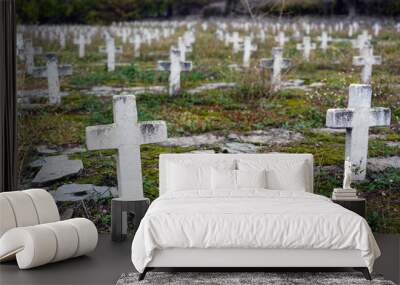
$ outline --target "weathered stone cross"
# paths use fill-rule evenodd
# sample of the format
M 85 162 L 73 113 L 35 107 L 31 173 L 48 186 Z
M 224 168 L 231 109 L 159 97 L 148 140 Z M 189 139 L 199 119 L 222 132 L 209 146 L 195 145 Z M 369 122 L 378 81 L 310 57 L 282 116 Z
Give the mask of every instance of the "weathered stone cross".
M 311 43 L 311 38 L 307 36 L 305 37 L 303 37 L 303 43 L 301 44 L 297 44 L 296 48 L 298 49 L 296 50 L 303 50 L 303 57 L 305 61 L 309 61 L 310 55 L 310 53 L 312 49 L 316 49 L 316 45 L 315 43 Z
M 135 96 L 130 95 L 113 96 L 113 111 L 114 123 L 109 125 L 91 126 L 86 128 L 86 143 L 89 150 L 118 149 L 117 162 L 117 173 L 119 198 L 125 200 L 140 200 L 144 198 L 143 193 L 143 188 L 140 149 L 140 145 L 145 144 L 160 142 L 167 139 L 167 129 L 165 121 L 156 121 L 138 122 Z
M 91 41 L 88 39 L 86 39 L 83 33 L 80 33 L 78 39 L 74 39 L 74 44 L 78 45 L 79 49 L 79 58 L 84 58 L 85 56 L 85 46 L 86 44 L 90 44 Z
M 40 47 L 33 48 L 33 44 L 31 39 L 26 39 L 24 45 L 24 53 L 26 69 L 27 74 L 32 75 L 33 71 L 35 67 L 34 60 L 34 56 L 40 54 L 42 54 L 42 48 Z
M 172 46 L 170 52 L 170 61 L 158 61 L 157 69 L 163 71 L 170 71 L 169 80 L 169 95 L 176 95 L 180 93 L 180 77 L 181 71 L 192 71 L 192 62 L 189 61 L 183 62 L 180 59 L 180 51 Z
M 320 37 L 318 37 L 318 39 L 321 43 L 320 47 L 324 52 L 326 51 L 328 47 L 328 43 L 333 40 L 332 39 L 332 38 L 327 35 L 329 34 L 325 31 L 322 32 Z
M 285 33 L 282 31 L 281 30 L 275 38 L 275 40 L 278 44 L 280 48 L 281 47 L 283 48 L 285 44 L 289 39 L 285 37 Z
M 252 45 L 252 41 L 250 36 L 246 36 L 244 40 L 243 53 L 243 67 L 247 68 L 250 67 L 250 62 L 251 52 L 258 50 L 256 45 Z
M 365 45 L 361 50 L 361 54 L 362 55 L 353 57 L 353 65 L 360 66 L 362 66 L 361 71 L 361 79 L 362 83 L 367 84 L 371 83 L 372 70 L 372 66 L 375 65 L 379 65 L 383 62 L 381 56 L 374 56 L 373 53 L 373 49 L 369 44 L 365 44 Z
M 281 72 L 282 68 L 286 68 L 290 65 L 290 60 L 285 58 L 283 58 L 283 48 L 279 47 L 276 47 L 272 49 L 272 54 L 273 58 L 271 59 L 261 59 L 260 62 L 260 66 L 263 68 L 272 68 L 271 80 L 271 84 L 274 91 L 276 91 L 280 89 L 281 85 Z
M 240 51 L 242 42 L 243 42 L 241 38 L 240 37 L 238 32 L 234 32 L 232 36 L 230 37 L 230 41 L 233 45 L 233 51 L 234 53 L 238 53 Z
M 106 53 L 107 55 L 107 68 L 108 72 L 112 72 L 115 71 L 115 54 L 121 54 L 122 52 L 122 48 L 120 47 L 116 47 L 115 44 L 114 38 L 110 37 L 112 36 L 107 36 L 106 41 L 106 47 L 100 47 L 99 50 L 102 53 Z
M 192 51 L 191 46 L 186 43 L 183 37 L 179 37 L 178 40 L 178 49 L 180 52 L 180 60 L 181 62 L 185 62 L 186 60 L 186 53 Z
M 54 53 L 47 53 L 46 55 L 47 63 L 45 67 L 37 67 L 33 69 L 32 76 L 36 78 L 48 78 L 48 88 L 49 104 L 53 105 L 57 105 L 61 103 L 60 84 L 59 80 L 59 76 L 63 76 L 72 75 L 73 70 L 71 65 L 58 65 L 57 55 Z
M 369 128 L 375 126 L 390 126 L 391 113 L 390 109 L 381 107 L 371 108 L 371 97 L 372 93 L 371 86 L 366 84 L 352 84 L 349 88 L 349 94 L 348 107 L 344 109 L 328 109 L 326 116 L 326 126 L 330 128 L 341 129 L 346 129 L 346 136 L 345 157 L 350 157 L 354 170 L 353 180 L 365 180 L 367 161 Z
M 352 44 L 353 48 L 361 50 L 362 49 L 366 46 L 364 45 L 369 45 L 372 37 L 369 35 L 367 30 L 364 30 L 360 35 L 359 34 L 355 40 L 352 40 Z
M 142 40 L 141 36 L 137 33 L 135 33 L 129 40 L 130 43 L 133 44 L 134 50 L 134 57 L 136 58 L 140 56 L 140 50 L 142 42 Z

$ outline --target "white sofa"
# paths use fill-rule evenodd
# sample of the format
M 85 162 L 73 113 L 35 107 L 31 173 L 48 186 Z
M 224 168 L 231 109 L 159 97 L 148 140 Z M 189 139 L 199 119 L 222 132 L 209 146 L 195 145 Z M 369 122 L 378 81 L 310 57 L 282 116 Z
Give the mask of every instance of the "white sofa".
M 31 190 L 8 192 L 0 193 L 0 262 L 16 259 L 20 269 L 27 269 L 62 260 L 86 254 L 94 250 L 97 244 L 98 239 L 98 235 L 96 227 L 90 220 L 83 218 L 77 218 L 61 221 L 57 207 L 53 198 L 46 190 L 40 189 L 29 189 Z

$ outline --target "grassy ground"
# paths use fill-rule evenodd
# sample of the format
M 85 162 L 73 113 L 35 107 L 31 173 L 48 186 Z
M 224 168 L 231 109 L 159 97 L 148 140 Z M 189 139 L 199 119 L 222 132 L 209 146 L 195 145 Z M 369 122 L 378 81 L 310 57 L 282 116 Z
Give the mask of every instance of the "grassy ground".
M 183 74 L 182 81 L 183 91 L 206 82 L 237 82 L 239 87 L 228 90 L 209 91 L 194 95 L 183 92 L 180 96 L 170 97 L 166 94 L 143 94 L 137 96 L 139 120 L 161 119 L 167 121 L 169 136 L 190 135 L 213 131 L 225 134 L 235 131 L 261 130 L 275 127 L 294 130 L 304 135 L 303 141 L 286 146 L 263 147 L 262 151 L 305 152 L 314 154 L 317 168 L 315 183 L 315 191 L 329 197 L 333 188 L 341 185 L 345 138 L 343 134 L 328 134 L 312 132 L 314 128 L 324 128 L 326 109 L 336 107 L 345 107 L 347 103 L 347 89 L 350 83 L 358 83 L 360 70 L 351 66 L 351 59 L 356 53 L 348 43 L 333 43 L 327 53 L 313 50 L 310 63 L 304 63 L 300 52 L 295 49 L 296 41 L 292 40 L 285 46 L 284 55 L 292 60 L 292 64 L 282 76 L 286 79 L 303 79 L 306 83 L 323 82 L 324 86 L 310 91 L 294 90 L 271 91 L 268 84 L 269 72 L 256 69 L 258 59 L 272 56 L 270 52 L 275 43 L 270 36 L 265 43 L 256 42 L 258 49 L 252 56 L 252 68 L 243 72 L 230 70 L 227 66 L 232 63 L 241 63 L 241 53 L 233 54 L 231 48 L 216 40 L 212 26 L 207 33 L 198 28 L 197 40 L 188 58 L 194 62 L 194 71 Z M 88 49 L 86 59 L 78 59 L 77 47 L 70 42 L 65 50 L 61 50 L 57 43 L 35 40 L 35 46 L 42 46 L 45 51 L 58 51 L 60 63 L 72 63 L 75 75 L 61 79 L 62 90 L 71 92 L 58 107 L 46 106 L 36 110 L 19 110 L 19 138 L 21 187 L 28 187 L 37 169 L 30 168 L 28 164 L 37 157 L 35 146 L 44 144 L 68 147 L 85 144 L 85 126 L 112 123 L 112 98 L 85 95 L 85 90 L 98 85 L 122 87 L 137 86 L 167 85 L 168 73 L 153 70 L 158 59 L 167 59 L 169 46 L 176 41 L 176 37 L 161 43 L 142 47 L 142 56 L 133 60 L 131 47 L 125 44 L 124 52 L 116 62 L 127 62 L 129 66 L 117 67 L 116 72 L 108 73 L 105 67 L 105 56 L 99 53 L 97 47 L 103 42 L 97 37 Z M 393 29 L 385 28 L 378 38 L 374 39 L 375 54 L 382 55 L 385 63 L 374 67 L 373 80 L 373 106 L 390 107 L 392 111 L 392 123 L 390 128 L 372 129 L 370 133 L 380 135 L 370 139 L 369 157 L 400 155 L 400 147 L 388 147 L 384 141 L 400 141 L 400 105 L 399 92 L 394 85 L 400 81 L 400 37 Z M 368 220 L 374 231 L 400 233 L 400 169 L 389 169 L 382 173 L 369 172 L 366 180 L 355 185 L 368 201 Z M 47 187 L 52 190 L 65 183 L 88 183 L 116 186 L 115 161 L 115 150 L 103 151 L 93 151 L 70 155 L 83 160 L 85 169 L 79 176 L 61 180 Z M 192 151 L 196 148 L 170 148 L 151 145 L 141 146 L 145 195 L 152 199 L 158 197 L 158 157 L 159 153 Z M 107 230 L 110 222 L 110 201 L 106 199 L 90 205 L 90 216 L 102 230 Z M 47 81 L 20 74 L 18 84 L 20 89 L 46 88 Z M 333 33 L 332 37 L 345 37 L 345 34 Z M 37 58 L 37 65 L 44 64 L 43 59 Z M 77 207 L 75 214 L 80 216 L 82 210 Z

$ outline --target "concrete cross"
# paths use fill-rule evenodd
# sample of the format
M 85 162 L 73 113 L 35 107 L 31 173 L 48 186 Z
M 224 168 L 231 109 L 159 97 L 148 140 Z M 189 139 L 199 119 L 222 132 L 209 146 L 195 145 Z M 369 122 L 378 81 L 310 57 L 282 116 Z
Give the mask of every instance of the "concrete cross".
M 352 39 L 352 44 L 353 48 L 361 50 L 365 45 L 369 45 L 372 37 L 369 35 L 367 30 L 364 30 L 361 34 L 357 36 L 357 39 L 353 40 Z
M 305 61 L 309 61 L 310 55 L 310 53 L 312 49 L 316 49 L 316 44 L 311 42 L 311 38 L 306 36 L 307 37 L 303 37 L 303 43 L 301 44 L 297 44 L 296 48 L 298 49 L 296 50 L 303 50 L 303 57 Z
M 143 193 L 142 173 L 140 151 L 140 145 L 159 142 L 163 141 L 167 139 L 167 129 L 165 121 L 156 121 L 138 122 L 136 103 L 135 96 L 131 95 L 113 96 L 113 113 L 114 123 L 109 125 L 91 126 L 86 128 L 86 143 L 89 150 L 118 149 L 117 160 L 117 174 L 119 198 L 123 200 L 140 200 L 144 198 Z
M 250 64 L 251 52 L 258 50 L 256 45 L 252 45 L 252 42 L 251 37 L 247 36 L 246 36 L 244 40 L 243 53 L 243 67 L 247 68 L 250 67 Z
M 191 46 L 186 43 L 183 37 L 179 37 L 178 40 L 178 49 L 180 52 L 180 60 L 181 62 L 185 62 L 186 60 L 186 54 L 187 52 L 191 52 L 192 50 Z
M 324 52 L 326 51 L 328 47 L 328 43 L 333 40 L 332 39 L 332 38 L 327 35 L 329 34 L 325 31 L 322 32 L 320 37 L 318 37 L 318 39 L 321 43 L 320 47 Z
M 121 54 L 122 52 L 122 48 L 120 47 L 116 47 L 115 44 L 114 38 L 110 37 L 112 36 L 107 36 L 106 39 L 106 47 L 100 47 L 99 50 L 102 53 L 106 53 L 107 55 L 107 68 L 108 72 L 112 72 L 115 71 L 115 54 Z
M 381 28 L 381 25 L 379 23 L 375 23 L 373 26 L 373 30 L 374 36 L 378 36 L 380 32 Z
M 281 31 L 277 34 L 279 35 L 275 37 L 275 41 L 278 43 L 279 47 L 282 47 L 283 48 L 286 42 L 290 40 L 289 39 L 285 37 L 285 33 L 282 31 Z
M 141 36 L 137 33 L 135 33 L 129 40 L 130 43 L 133 44 L 134 50 L 134 56 L 135 58 L 140 57 L 140 52 L 142 41 L 142 40 Z
M 35 48 L 34 49 L 33 44 L 31 39 L 26 39 L 24 45 L 25 43 L 24 49 L 24 53 L 26 69 L 27 74 L 32 75 L 33 71 L 35 67 L 34 60 L 34 56 L 37 55 L 42 54 L 42 48 L 40 47 Z
M 261 59 L 260 62 L 260 66 L 263 68 L 272 68 L 271 80 L 271 84 L 274 91 L 276 91 L 280 89 L 281 85 L 281 72 L 282 68 L 286 68 L 290 65 L 290 60 L 285 58 L 283 58 L 283 48 L 279 47 L 276 47 L 272 49 L 272 54 L 273 58 L 271 59 Z
M 366 84 L 352 84 L 349 88 L 349 92 L 348 107 L 344 109 L 328 109 L 326 116 L 326 126 L 330 128 L 341 129 L 346 129 L 346 138 L 345 157 L 350 157 L 350 161 L 353 163 L 354 171 L 353 180 L 361 180 L 365 179 L 366 171 L 368 148 L 368 144 L 369 128 L 375 126 L 390 126 L 391 112 L 389 108 L 375 107 L 377 108 L 371 108 L 371 99 L 372 93 L 371 86 Z
M 157 70 L 164 71 L 170 71 L 169 80 L 169 95 L 176 95 L 180 93 L 180 77 L 181 71 L 192 71 L 192 62 L 188 61 L 182 62 L 180 59 L 180 51 L 173 47 L 170 50 L 170 61 L 158 61 Z
M 57 57 L 55 53 L 47 53 L 46 55 L 47 63 L 45 67 L 37 67 L 33 69 L 32 76 L 36 78 L 47 78 L 48 82 L 48 88 L 49 104 L 53 105 L 57 105 L 61 103 L 60 87 L 59 76 L 65 76 L 72 75 L 73 70 L 71 65 L 63 65 L 59 66 L 58 63 Z
M 375 65 L 379 65 L 383 62 L 381 56 L 374 56 L 373 53 L 373 48 L 368 44 L 366 44 L 361 50 L 361 55 L 359 56 L 354 56 L 353 59 L 353 65 L 358 66 L 362 66 L 361 71 L 361 82 L 365 84 L 369 84 L 371 82 L 372 70 L 372 66 Z
M 230 41 L 233 45 L 233 51 L 234 53 L 238 53 L 240 51 L 243 41 L 240 37 L 238 32 L 234 32 L 232 36 L 229 39 Z
M 62 31 L 60 31 L 59 34 L 59 44 L 61 48 L 61 49 L 65 49 L 66 45 L 66 34 Z
M 84 58 L 85 56 L 85 48 L 86 44 L 90 44 L 90 40 L 85 38 L 85 35 L 82 33 L 80 33 L 78 39 L 74 39 L 74 44 L 77 45 L 78 45 L 79 51 L 79 58 Z

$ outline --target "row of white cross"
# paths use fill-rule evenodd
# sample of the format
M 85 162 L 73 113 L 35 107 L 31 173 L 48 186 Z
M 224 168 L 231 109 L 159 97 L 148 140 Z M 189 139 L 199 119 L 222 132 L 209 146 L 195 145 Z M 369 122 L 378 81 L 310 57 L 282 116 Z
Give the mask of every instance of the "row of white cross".
M 89 150 L 117 149 L 117 171 L 119 198 L 127 200 L 143 200 L 143 189 L 140 150 L 140 145 L 144 144 L 160 142 L 167 139 L 167 129 L 165 121 L 158 121 L 138 122 L 137 115 L 135 96 L 131 95 L 114 96 L 113 101 L 114 123 L 110 125 L 92 126 L 86 128 L 86 143 Z M 365 180 L 368 146 L 368 136 L 369 128 L 375 126 L 389 126 L 391 113 L 389 108 L 371 108 L 371 97 L 372 93 L 370 85 L 352 84 L 349 88 L 349 96 L 348 107 L 343 109 L 327 109 L 326 120 L 327 127 L 339 129 L 346 129 L 346 141 L 345 156 L 350 158 L 356 171 L 353 176 L 354 180 Z

